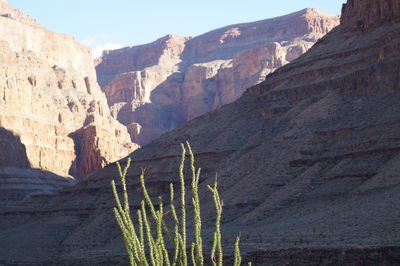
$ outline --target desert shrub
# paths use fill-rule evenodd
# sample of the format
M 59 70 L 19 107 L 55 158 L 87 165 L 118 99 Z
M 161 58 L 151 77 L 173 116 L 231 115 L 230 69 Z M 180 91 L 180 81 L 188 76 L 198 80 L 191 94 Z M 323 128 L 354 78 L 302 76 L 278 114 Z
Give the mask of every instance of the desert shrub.
M 121 230 L 131 265 L 152 265 L 156 266 L 167 265 L 188 265 L 190 260 L 191 264 L 200 266 L 204 264 L 202 229 L 202 223 L 199 194 L 198 190 L 201 168 L 196 169 L 194 165 L 194 155 L 189 144 L 190 143 L 186 143 L 186 147 L 182 144 L 182 150 L 181 161 L 179 169 L 180 187 L 180 209 L 179 216 L 175 206 L 174 191 L 174 185 L 170 183 L 170 195 L 169 210 L 164 212 L 164 206 L 162 198 L 158 196 L 158 208 L 156 208 L 146 188 L 143 168 L 140 177 L 140 182 L 144 197 L 137 212 L 137 221 L 134 223 L 131 215 L 126 183 L 126 177 L 131 161 L 129 158 L 125 167 L 122 171 L 121 165 L 117 163 L 122 189 L 122 200 L 118 195 L 115 180 L 112 181 L 112 187 L 116 203 L 114 210 L 115 217 Z M 213 237 L 213 243 L 211 249 L 211 260 L 214 265 L 223 266 L 223 250 L 222 246 L 220 225 L 223 205 L 218 190 L 218 184 L 216 180 L 213 186 L 208 186 L 213 196 L 216 212 L 216 216 L 215 231 Z M 187 149 L 189 154 L 192 178 L 191 189 L 194 229 L 194 238 L 190 246 L 187 245 L 187 226 L 186 193 L 184 173 L 184 169 Z M 234 259 L 234 266 L 242 265 L 239 245 L 240 239 L 239 235 L 235 240 Z M 169 214 L 174 228 L 169 228 L 164 218 Z

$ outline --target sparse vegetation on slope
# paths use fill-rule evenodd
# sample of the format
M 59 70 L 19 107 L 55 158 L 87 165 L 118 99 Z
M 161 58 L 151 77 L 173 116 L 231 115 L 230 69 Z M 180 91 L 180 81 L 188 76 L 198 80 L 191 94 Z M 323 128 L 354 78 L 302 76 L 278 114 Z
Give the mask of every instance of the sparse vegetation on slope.
M 186 156 L 186 149 L 182 143 L 182 152 L 181 161 L 179 169 L 180 183 L 180 218 L 178 215 L 174 202 L 174 185 L 170 183 L 170 203 L 168 211 L 164 211 L 162 198 L 160 196 L 157 210 L 146 188 L 144 178 L 144 170 L 141 172 L 140 181 L 144 197 L 137 212 L 137 222 L 135 227 L 130 210 L 126 181 L 127 172 L 130 166 L 131 161 L 129 158 L 125 167 L 122 171 L 121 165 L 117 162 L 123 193 L 122 201 L 118 194 L 116 184 L 114 180 L 112 182 L 112 187 L 116 203 L 114 210 L 115 217 L 122 232 L 131 265 L 188 265 L 189 261 L 187 248 L 186 193 L 184 174 L 184 168 Z M 201 169 L 196 169 L 194 165 L 194 155 L 188 142 L 187 147 L 190 159 L 190 167 L 192 175 L 192 182 L 191 186 L 194 228 L 194 239 L 190 246 L 190 262 L 194 265 L 204 265 L 202 230 L 201 226 L 202 222 L 198 189 Z M 210 191 L 212 192 L 216 210 L 216 221 L 213 244 L 211 250 L 211 260 L 214 265 L 223 266 L 223 252 L 221 238 L 220 224 L 223 204 L 218 191 L 218 184 L 216 179 L 213 187 L 209 186 Z M 233 266 L 241 266 L 241 258 L 239 245 L 240 237 L 238 236 L 235 241 L 234 262 Z M 172 231 L 168 226 L 164 218 L 169 214 L 174 226 Z M 149 211 L 151 219 L 147 216 Z

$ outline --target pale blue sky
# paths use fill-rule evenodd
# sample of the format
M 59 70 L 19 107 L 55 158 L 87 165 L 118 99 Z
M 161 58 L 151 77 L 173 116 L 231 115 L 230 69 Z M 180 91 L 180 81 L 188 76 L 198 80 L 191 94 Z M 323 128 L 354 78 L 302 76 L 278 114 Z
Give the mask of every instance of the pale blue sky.
M 341 6 L 346 0 L 206 0 L 199 1 L 181 0 L 52 0 L 8 0 L 9 4 L 28 14 L 53 31 L 73 35 L 80 41 L 94 48 L 100 48 L 107 45 L 111 47 L 134 45 L 147 43 L 168 34 L 172 34 L 184 36 L 195 36 L 220 27 L 232 24 L 255 21 L 287 14 L 309 7 L 315 8 L 333 14 L 340 14 Z

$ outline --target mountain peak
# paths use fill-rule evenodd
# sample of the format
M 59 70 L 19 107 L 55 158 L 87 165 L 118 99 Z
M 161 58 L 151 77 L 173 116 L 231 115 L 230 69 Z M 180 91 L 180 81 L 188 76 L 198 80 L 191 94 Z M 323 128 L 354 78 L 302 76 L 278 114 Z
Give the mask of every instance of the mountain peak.
M 303 9 L 292 13 L 285 16 L 293 16 L 297 17 L 308 16 L 329 17 L 338 17 L 338 15 L 336 14 L 327 13 L 315 8 L 305 8 Z M 283 17 L 285 17 L 284 15 Z
M 7 0 L 0 0 L 0 16 L 7 19 L 12 19 L 21 23 L 32 26 L 38 27 L 42 27 L 37 21 L 29 16 L 30 15 L 25 14 L 19 10 L 9 5 Z
M 178 43 L 184 42 L 190 39 L 191 39 L 191 37 L 181 36 L 172 34 L 168 34 L 156 40 L 155 42 L 180 42 Z
M 304 8 L 306 9 L 300 10 L 301 13 L 310 14 L 320 14 L 324 15 L 333 16 L 333 14 L 327 13 L 319 10 L 315 8 Z
M 303 11 L 305 13 L 316 13 L 321 12 L 317 9 L 315 8 L 306 8 L 300 11 Z

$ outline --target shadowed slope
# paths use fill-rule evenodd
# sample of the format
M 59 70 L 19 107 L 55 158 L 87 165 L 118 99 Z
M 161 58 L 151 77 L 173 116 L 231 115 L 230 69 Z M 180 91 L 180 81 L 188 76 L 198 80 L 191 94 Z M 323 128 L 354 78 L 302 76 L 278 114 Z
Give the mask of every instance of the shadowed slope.
M 205 186 L 212 183 L 217 171 L 221 196 L 224 201 L 224 236 L 231 240 L 238 231 L 242 232 L 242 251 L 254 257 L 256 265 L 264 263 L 280 265 L 286 263 L 360 265 L 376 264 L 389 265 L 398 263 L 400 236 L 398 223 L 400 210 L 400 120 L 400 24 L 392 20 L 383 23 L 379 19 L 376 24 L 370 22 L 369 31 L 361 31 L 348 24 L 338 27 L 332 31 L 303 56 L 268 76 L 264 82 L 248 89 L 240 99 L 215 111 L 202 116 L 163 136 L 132 154 L 134 168 L 128 172 L 130 188 L 131 202 L 139 202 L 138 175 L 140 166 L 147 166 L 147 183 L 151 194 L 167 193 L 168 183 L 177 179 L 180 148 L 179 143 L 189 140 L 196 154 L 197 165 L 203 168 L 199 194 L 209 194 Z M 57 259 L 64 262 L 99 263 L 123 255 L 123 244 L 111 212 L 112 200 L 110 180 L 117 175 L 115 165 L 110 165 L 87 180 L 57 195 L 35 200 L 0 213 L 5 219 L 0 219 L 0 256 L 12 261 Z M 213 217 L 212 201 L 205 200 L 202 204 L 202 213 L 207 217 Z M 383 1 L 368 0 L 369 8 Z M 23 243 L 16 240 L 28 234 L 28 240 Z M 210 228 L 212 221 L 206 220 L 203 225 Z M 26 253 L 24 258 L 18 252 L 22 247 Z M 366 15 L 369 10 L 359 10 Z
M 15 136 L 11 131 L 0 127 L 0 150 L 2 151 L 0 154 L 0 209 L 16 203 L 34 194 L 53 193 L 67 186 L 70 186 L 76 182 L 72 177 L 59 176 L 50 172 L 44 171 L 37 169 L 30 169 L 30 163 L 26 153 L 25 145 L 21 143 L 19 136 Z

